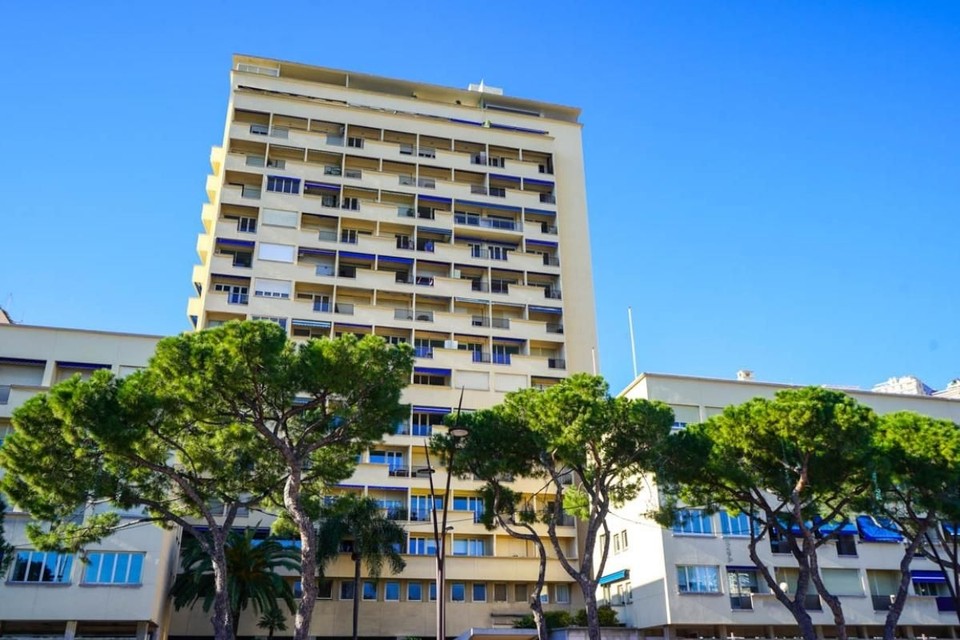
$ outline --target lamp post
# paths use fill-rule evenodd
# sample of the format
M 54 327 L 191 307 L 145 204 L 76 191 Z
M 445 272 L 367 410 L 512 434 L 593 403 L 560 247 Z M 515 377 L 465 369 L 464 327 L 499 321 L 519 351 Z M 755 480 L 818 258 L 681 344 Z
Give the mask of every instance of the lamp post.
M 432 518 L 435 546 L 436 570 L 436 622 L 437 626 L 436 635 L 436 640 L 445 640 L 445 574 L 446 540 L 447 532 L 454 528 L 447 525 L 452 474 L 450 470 L 455 453 L 460 440 L 469 434 L 469 430 L 459 425 L 462 407 L 463 395 L 462 388 L 454 425 L 448 429 L 449 443 L 446 453 L 447 457 L 446 462 L 447 472 L 443 497 L 442 516 L 442 521 L 438 522 L 436 502 L 437 498 L 433 478 L 433 474 L 436 470 L 431 463 L 428 442 L 425 449 L 427 468 L 417 473 L 424 473 L 428 477 L 430 493 Z

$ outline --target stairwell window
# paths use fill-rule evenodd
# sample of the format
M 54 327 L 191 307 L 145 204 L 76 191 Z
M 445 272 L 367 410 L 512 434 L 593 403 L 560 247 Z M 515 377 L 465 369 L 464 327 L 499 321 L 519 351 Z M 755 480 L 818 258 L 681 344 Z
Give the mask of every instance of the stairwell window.
M 299 194 L 300 190 L 300 180 L 296 178 L 292 178 L 279 176 L 268 176 L 267 191 L 292 194 Z

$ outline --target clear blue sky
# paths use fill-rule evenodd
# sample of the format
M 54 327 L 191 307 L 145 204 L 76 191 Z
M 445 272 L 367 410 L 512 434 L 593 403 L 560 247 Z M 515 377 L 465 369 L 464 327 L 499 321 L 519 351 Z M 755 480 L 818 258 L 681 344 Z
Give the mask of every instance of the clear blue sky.
M 960 374 L 960 175 L 960 2 L 708 2 L 416 2 L 150 3 L 103 2 L 12 3 L 3 10 L 0 170 L 5 187 L 0 213 L 0 302 L 25 323 L 167 334 L 188 329 L 185 315 L 210 146 L 221 142 L 231 53 L 241 52 L 454 86 L 485 80 L 514 95 L 582 106 L 602 371 L 618 391 L 631 377 L 626 306 L 633 305 L 640 370 L 731 377 L 738 368 L 752 368 L 760 380 L 868 386 L 891 375 L 916 374 L 938 389 Z

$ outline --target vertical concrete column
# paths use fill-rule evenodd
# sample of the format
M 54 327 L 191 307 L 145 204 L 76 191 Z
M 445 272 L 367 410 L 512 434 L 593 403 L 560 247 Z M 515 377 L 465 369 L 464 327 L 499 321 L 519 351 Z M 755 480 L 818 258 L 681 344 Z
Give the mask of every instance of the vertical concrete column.
M 728 638 L 728 627 L 725 625 L 718 625 L 716 628 L 716 637 L 721 638 Z
M 907 625 L 900 627 L 903 631 L 903 635 L 910 640 L 914 640 L 916 637 L 914 627 L 911 625 Z
M 56 362 L 54 358 L 46 361 L 41 384 L 43 386 L 48 387 L 53 385 L 56 368 Z
M 138 621 L 136 629 L 136 640 L 149 640 L 150 636 L 149 631 L 149 623 L 145 621 Z
M 776 637 L 775 633 L 775 629 L 773 625 L 767 625 L 765 628 L 766 635 L 768 639 L 773 639 Z
M 65 627 L 64 640 L 73 640 L 76 636 L 78 621 L 67 621 Z
M 820 640 L 823 640 L 825 637 L 823 627 L 822 625 L 816 625 L 815 628 L 816 637 Z

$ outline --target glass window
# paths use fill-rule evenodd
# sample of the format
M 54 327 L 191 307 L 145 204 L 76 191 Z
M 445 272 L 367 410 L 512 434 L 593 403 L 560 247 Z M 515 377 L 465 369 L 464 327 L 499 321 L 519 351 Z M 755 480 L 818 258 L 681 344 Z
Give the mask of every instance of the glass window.
M 623 530 L 620 535 L 621 539 L 621 545 L 624 550 L 628 549 L 628 537 L 627 530 Z
M 730 595 L 731 609 L 738 610 L 743 610 L 752 609 L 752 601 L 751 594 L 756 593 L 760 593 L 758 575 L 757 571 L 753 570 L 740 569 L 732 570 L 728 567 L 727 571 L 728 579 L 728 591 Z
M 430 582 L 429 585 L 429 601 L 435 601 L 437 596 L 436 595 L 436 582 Z
M 718 566 L 696 565 L 677 565 L 678 588 L 681 593 L 719 593 Z
M 385 583 L 384 600 L 387 601 L 400 601 L 400 583 L 395 581 L 388 581 Z
M 472 602 L 486 602 L 487 598 L 487 585 L 484 583 L 474 583 L 472 586 Z
M 27 583 L 39 583 L 62 584 L 69 583 L 73 559 L 73 554 L 60 554 L 55 552 L 27 551 L 19 551 L 14 559 L 10 582 Z
M 340 600 L 352 600 L 354 596 L 355 590 L 355 586 L 354 582 L 350 581 L 344 581 L 340 583 Z
M 87 556 L 83 580 L 83 584 L 141 584 L 144 555 L 143 553 L 89 552 Z
M 720 512 L 721 531 L 723 535 L 734 536 L 750 536 L 750 518 L 748 514 L 742 513 L 734 516 L 724 510 Z
M 293 194 L 299 194 L 300 179 L 292 178 L 277 176 L 268 176 L 267 190 L 269 191 Z
M 332 599 L 333 581 L 329 579 L 321 578 L 317 580 L 318 590 L 317 599 Z
M 465 602 L 465 584 L 460 582 L 455 582 L 451 584 L 451 595 L 450 600 L 453 602 Z
M 554 586 L 555 600 L 558 604 L 566 604 L 570 603 L 570 586 L 567 584 L 558 584 Z
M 409 553 L 412 555 L 434 555 L 436 552 L 436 544 L 434 538 L 413 537 L 409 537 Z
M 712 521 L 712 517 L 702 509 L 683 509 L 677 514 L 677 518 L 672 530 L 676 533 L 696 535 L 713 535 Z
M 494 602 L 507 602 L 507 585 L 504 583 L 496 583 L 494 586 Z
M 418 582 L 407 582 L 407 601 L 422 601 L 422 584 Z
M 362 582 L 362 600 L 377 600 L 377 585 L 376 581 L 367 580 Z
M 528 589 L 526 584 L 515 584 L 515 592 L 514 601 L 521 603 L 528 603 Z

